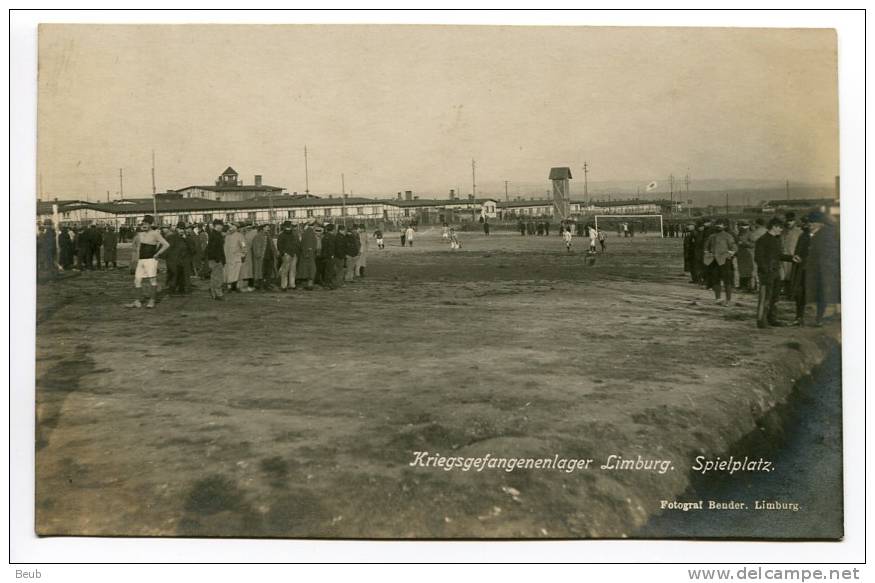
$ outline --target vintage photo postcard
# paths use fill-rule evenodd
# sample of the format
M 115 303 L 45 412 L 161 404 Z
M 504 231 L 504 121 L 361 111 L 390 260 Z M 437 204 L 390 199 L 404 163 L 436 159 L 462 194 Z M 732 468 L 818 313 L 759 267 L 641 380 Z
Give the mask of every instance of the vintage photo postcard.
M 843 536 L 839 137 L 836 33 L 833 29 L 649 28 L 558 26 L 44 24 L 38 30 L 37 231 L 35 526 L 38 536 L 256 537 L 347 539 L 694 539 L 840 540 Z

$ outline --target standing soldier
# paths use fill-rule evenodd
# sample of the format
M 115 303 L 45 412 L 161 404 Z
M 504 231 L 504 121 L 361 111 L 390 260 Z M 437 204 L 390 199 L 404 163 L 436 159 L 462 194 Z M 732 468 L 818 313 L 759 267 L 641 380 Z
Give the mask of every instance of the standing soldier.
M 238 286 L 242 264 L 246 254 L 246 249 L 243 235 L 238 230 L 237 226 L 230 222 L 224 241 L 225 267 L 225 282 L 229 287 L 229 291 L 236 292 L 241 291 Z
M 359 224 L 359 233 L 360 251 L 358 264 L 358 268 L 356 274 L 359 277 L 364 277 L 367 264 L 367 256 L 369 248 L 369 238 L 366 231 L 366 224 Z
M 302 234 L 297 263 L 297 277 L 306 281 L 305 290 L 312 290 L 315 277 L 317 272 L 316 268 L 317 246 L 319 245 L 314 228 L 314 222 L 312 219 L 307 224 Z
M 296 272 L 299 250 L 299 244 L 296 232 L 291 221 L 285 221 L 282 225 L 282 230 L 278 237 L 277 244 L 277 251 L 279 255 L 281 263 L 279 270 L 280 284 L 280 289 L 284 292 L 288 289 L 295 289 Z
M 840 303 L 840 274 L 839 241 L 835 226 L 831 223 L 824 213 L 816 211 L 809 214 L 810 241 L 805 266 L 805 298 L 808 303 L 814 302 L 816 306 L 816 317 L 815 326 L 822 326 L 827 305 Z
M 766 233 L 757 240 L 755 246 L 755 259 L 760 285 L 757 312 L 757 328 L 765 328 L 769 325 L 776 326 L 784 325 L 778 320 L 776 306 L 781 284 L 781 261 L 798 261 L 798 258 L 783 253 L 783 247 L 781 238 L 784 222 L 781 218 L 775 217 L 769 221 Z
M 251 255 L 251 248 L 252 242 L 257 234 L 257 232 L 252 224 L 248 223 L 243 226 L 243 233 L 246 255 L 242 264 L 239 279 L 243 286 L 241 291 L 245 291 L 249 292 L 254 291 L 253 283 L 254 271 L 254 267 Z
M 753 291 L 752 284 L 752 278 L 754 267 L 753 255 L 755 244 L 748 222 L 739 222 L 738 250 L 736 255 L 739 279 L 739 289 L 746 291 Z
M 219 219 L 215 219 L 208 233 L 208 242 L 205 251 L 205 255 L 210 272 L 210 289 L 211 297 L 216 300 L 224 300 L 223 292 L 225 257 L 224 250 L 224 238 L 222 221 Z
M 337 285 L 336 266 L 335 259 L 338 243 L 338 236 L 334 233 L 335 227 L 332 223 L 325 225 L 321 243 L 321 256 L 324 263 L 323 286 L 331 290 L 336 289 Z
M 209 261 L 206 255 L 206 249 L 209 242 L 210 233 L 212 230 L 212 226 L 204 223 L 199 230 L 197 237 L 201 251 L 201 263 L 198 267 L 198 273 L 202 279 L 209 279 L 211 275 L 211 270 L 209 266 Z
M 117 269 L 117 253 L 118 237 L 113 226 L 107 226 L 106 232 L 103 235 L 102 241 L 103 249 L 103 258 L 105 267 L 108 269 L 111 263 L 113 268 Z
M 348 230 L 346 236 L 346 265 L 345 280 L 349 282 L 353 281 L 357 274 L 357 266 L 360 258 L 361 246 L 357 225 L 353 224 Z

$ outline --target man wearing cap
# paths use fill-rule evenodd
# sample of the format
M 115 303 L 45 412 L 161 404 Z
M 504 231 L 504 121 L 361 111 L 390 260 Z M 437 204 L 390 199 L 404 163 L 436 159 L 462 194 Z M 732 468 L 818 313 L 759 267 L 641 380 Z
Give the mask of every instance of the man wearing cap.
M 333 279 L 333 284 L 335 288 L 342 287 L 345 277 L 345 268 L 348 249 L 348 240 L 345 225 L 338 225 L 334 243 Z
M 171 294 L 187 294 L 191 292 L 190 280 L 191 272 L 191 261 L 193 253 L 193 241 L 186 237 L 185 232 L 186 226 L 184 222 L 179 222 L 175 229 L 171 229 L 166 238 L 169 244 L 165 257 L 167 272 L 167 291 Z
M 754 267 L 754 260 L 753 255 L 755 244 L 749 224 L 743 221 L 738 221 L 739 231 L 737 258 L 737 263 L 739 275 L 739 288 L 745 291 L 753 291 L 752 284 L 752 278 Z
M 808 215 L 810 238 L 807 257 L 805 261 L 805 302 L 816 304 L 816 315 L 815 326 L 822 326 L 827 305 L 840 303 L 840 271 L 839 240 L 837 231 L 834 225 L 825 214 L 816 210 Z
M 282 230 L 279 235 L 277 241 L 277 251 L 281 261 L 281 265 L 279 269 L 280 288 L 283 292 L 289 289 L 295 289 L 295 283 L 300 243 L 291 221 L 285 221 L 282 225 Z
M 335 271 L 335 258 L 337 243 L 337 236 L 334 231 L 336 227 L 331 223 L 324 225 L 324 231 L 321 242 L 321 255 L 324 265 L 324 272 L 322 276 L 323 286 L 329 289 L 336 289 L 337 285 Z
M 224 269 L 225 263 L 223 225 L 221 219 L 215 219 L 207 234 L 208 240 L 205 250 L 205 255 L 210 273 L 210 289 L 211 297 L 216 300 L 223 300 Z
M 726 222 L 718 221 L 715 226 L 715 232 L 710 235 L 705 245 L 705 260 L 710 285 L 714 292 L 716 302 L 721 305 L 726 306 L 731 302 L 732 289 L 734 280 L 733 266 L 732 259 L 737 250 L 737 246 L 734 237 L 726 231 Z M 725 291 L 726 300 L 721 300 L 721 282 Z
M 782 237 L 783 250 L 784 254 L 793 255 L 799 238 L 802 232 L 797 223 L 795 213 L 788 211 L 785 215 L 785 225 Z M 792 298 L 791 283 L 791 278 L 793 262 L 782 262 L 782 292 L 788 298 Z
M 360 251 L 357 264 L 356 276 L 362 278 L 364 277 L 367 264 L 367 257 L 369 246 L 369 238 L 365 224 L 359 224 L 358 232 L 360 247 Z
M 357 267 L 361 252 L 361 245 L 357 225 L 353 224 L 347 231 L 346 238 L 346 262 L 345 281 L 352 282 L 357 274 Z
M 103 235 L 102 241 L 103 251 L 103 259 L 105 267 L 108 269 L 111 263 L 114 269 L 117 268 L 117 252 L 118 238 L 116 233 L 114 227 L 111 225 L 107 227 L 106 231 Z
M 306 281 L 305 290 L 312 290 L 315 277 L 317 272 L 316 268 L 317 248 L 319 244 L 315 230 L 315 221 L 311 219 L 305 227 L 300 240 L 299 252 L 297 257 L 296 270 L 296 277 Z
M 225 282 L 229 287 L 229 291 L 236 292 L 243 291 L 238 286 L 243 261 L 246 255 L 246 248 L 243 234 L 239 232 L 238 228 L 234 223 L 229 223 L 224 241 L 224 245 L 225 265 L 224 269 L 225 275 Z
M 244 240 L 245 250 L 245 255 L 241 267 L 239 279 L 241 291 L 248 292 L 254 291 L 253 280 L 255 271 L 254 266 L 254 259 L 251 252 L 252 243 L 257 233 L 252 224 L 247 223 L 242 226 L 242 232 Z
M 168 249 L 169 244 L 158 230 L 153 229 L 154 219 L 151 215 L 146 215 L 143 220 L 145 230 L 140 233 L 140 239 L 138 249 L 138 258 L 134 280 L 134 285 L 137 290 L 144 290 L 142 296 L 146 303 L 146 308 L 154 308 L 157 291 L 158 257 Z M 141 309 L 142 304 L 139 298 L 127 306 Z
M 776 326 L 784 325 L 778 320 L 776 305 L 779 295 L 781 284 L 781 261 L 799 261 L 798 257 L 783 253 L 783 247 L 781 236 L 785 222 L 781 218 L 773 217 L 767 225 L 767 232 L 756 241 L 754 257 L 757 269 L 759 281 L 759 291 L 757 313 L 757 328 L 765 328 L 769 325 Z

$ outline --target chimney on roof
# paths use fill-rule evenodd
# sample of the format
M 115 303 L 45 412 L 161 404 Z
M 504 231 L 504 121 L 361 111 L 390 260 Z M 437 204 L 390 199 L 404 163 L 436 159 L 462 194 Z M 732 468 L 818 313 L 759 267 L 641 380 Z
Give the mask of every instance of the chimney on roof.
M 254 185 L 257 186 L 262 186 L 262 175 L 255 175 L 254 178 Z
M 454 189 L 450 189 L 449 194 L 449 198 L 450 200 L 454 200 L 455 198 L 455 191 Z
M 399 192 L 397 194 L 397 200 L 402 200 L 402 194 L 403 193 Z
M 404 190 L 405 200 L 409 201 L 413 200 L 413 192 L 409 190 L 405 191 Z
M 344 199 L 348 199 L 349 198 L 349 194 L 344 193 L 343 196 Z
M 474 195 L 473 194 L 469 194 L 468 196 L 468 200 L 471 201 L 475 200 L 474 199 Z
M 415 196 L 414 195 L 413 200 L 418 200 L 419 198 L 419 196 Z
M 331 194 L 329 194 L 329 199 L 332 199 L 333 197 L 333 195 Z

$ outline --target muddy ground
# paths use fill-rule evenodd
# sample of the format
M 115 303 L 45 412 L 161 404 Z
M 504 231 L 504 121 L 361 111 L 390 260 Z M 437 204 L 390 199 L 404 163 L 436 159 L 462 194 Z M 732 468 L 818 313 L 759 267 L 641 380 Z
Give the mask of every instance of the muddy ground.
M 823 328 L 755 329 L 755 297 L 742 294 L 730 308 L 715 305 L 710 293 L 689 284 L 682 270 L 681 239 L 609 237 L 608 252 L 589 264 L 580 250 L 567 255 L 560 238 L 462 233 L 463 249 L 454 253 L 427 229 L 418 235 L 414 248 L 401 248 L 394 236 L 382 252 L 371 246 L 365 280 L 335 291 L 235 294 L 223 303 L 211 301 L 203 281 L 191 297 L 165 297 L 155 311 L 123 308 L 134 296 L 127 269 L 89 273 L 38 287 L 37 342 L 36 528 L 39 534 L 170 536 L 405 537 L 623 537 L 635 533 L 659 510 L 660 500 L 680 496 L 690 484 L 690 467 L 696 455 L 718 456 L 757 427 L 756 419 L 789 395 L 793 381 L 824 357 L 839 335 L 838 321 Z M 591 458 L 595 463 L 583 471 L 485 469 L 482 473 L 409 466 L 417 450 L 456 456 Z M 671 461 L 667 472 L 599 470 L 611 455 Z

